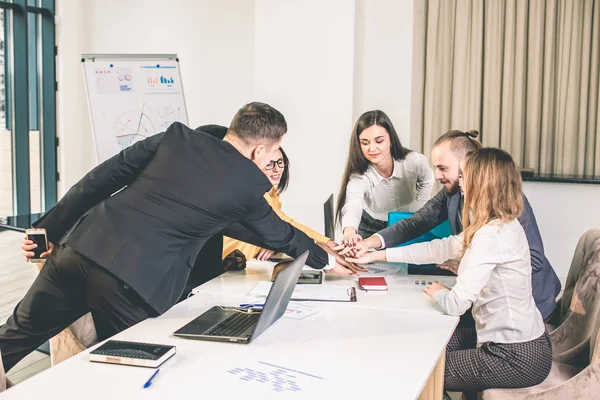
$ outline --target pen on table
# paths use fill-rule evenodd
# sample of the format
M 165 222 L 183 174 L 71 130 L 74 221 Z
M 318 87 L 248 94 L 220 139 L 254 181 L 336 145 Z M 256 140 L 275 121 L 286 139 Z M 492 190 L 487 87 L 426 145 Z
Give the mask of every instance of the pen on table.
M 147 381 L 144 385 L 143 388 L 147 388 L 151 385 L 153 380 L 156 376 L 160 370 L 161 369 L 157 369 Z
M 240 304 L 240 307 L 245 307 L 243 308 L 252 307 L 264 307 L 264 304 Z

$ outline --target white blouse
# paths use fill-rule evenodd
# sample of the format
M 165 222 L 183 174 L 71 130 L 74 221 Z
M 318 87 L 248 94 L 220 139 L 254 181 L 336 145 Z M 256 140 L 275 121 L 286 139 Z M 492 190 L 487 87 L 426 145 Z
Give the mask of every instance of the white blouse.
M 355 174 L 351 176 L 346 188 L 346 200 L 341 213 L 342 228 L 351 227 L 358 229 L 364 209 L 371 217 L 383 221 L 388 221 L 388 211 L 416 211 L 428 201 L 434 184 L 434 174 L 426 158 L 423 154 L 412 151 L 408 154 L 404 160 L 394 162 L 393 174 L 388 178 L 382 177 L 371 164 L 363 176 Z
M 459 265 L 456 285 L 450 290 L 444 289 L 435 293 L 434 298 L 441 309 L 449 315 L 461 315 L 473 305 L 472 311 L 476 324 L 478 344 L 489 342 L 504 343 L 514 343 L 530 341 L 541 336 L 545 330 L 543 319 L 535 304 L 532 292 L 531 274 L 532 274 L 530 253 L 527 238 L 521 225 L 516 219 L 508 223 L 502 223 L 498 220 L 491 221 L 476 232 L 470 246 L 465 253 Z M 387 260 L 419 264 L 432 263 L 439 264 L 458 257 L 462 248 L 462 235 L 446 238 L 399 248 L 390 248 L 386 250 Z

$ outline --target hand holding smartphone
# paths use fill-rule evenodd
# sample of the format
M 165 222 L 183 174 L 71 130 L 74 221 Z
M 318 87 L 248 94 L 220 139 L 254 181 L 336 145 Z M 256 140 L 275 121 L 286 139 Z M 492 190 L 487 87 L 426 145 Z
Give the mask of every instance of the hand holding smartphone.
M 33 256 L 29 260 L 30 262 L 35 263 L 44 262 L 46 258 L 42 258 L 42 254 L 49 251 L 49 244 L 47 238 L 46 230 L 39 228 L 26 229 L 27 240 L 34 242 L 32 243 L 38 246 L 34 248 L 26 251 L 34 252 Z M 27 249 L 23 248 L 24 252 Z

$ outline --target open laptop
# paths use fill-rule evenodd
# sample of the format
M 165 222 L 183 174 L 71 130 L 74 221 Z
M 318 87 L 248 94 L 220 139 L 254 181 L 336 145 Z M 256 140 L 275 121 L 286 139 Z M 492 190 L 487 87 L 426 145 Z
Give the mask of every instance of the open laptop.
M 286 310 L 303 267 L 308 257 L 309 252 L 307 251 L 295 260 L 285 260 L 281 263 L 289 264 L 277 274 L 262 309 L 257 309 L 237 307 L 214 306 L 210 309 L 172 334 L 172 335 L 193 339 L 241 343 L 247 344 L 257 337 L 282 316 Z
M 327 237 L 335 241 L 335 224 L 334 207 L 334 203 L 333 194 L 331 194 L 327 201 L 324 204 L 324 226 L 325 230 L 324 232 Z

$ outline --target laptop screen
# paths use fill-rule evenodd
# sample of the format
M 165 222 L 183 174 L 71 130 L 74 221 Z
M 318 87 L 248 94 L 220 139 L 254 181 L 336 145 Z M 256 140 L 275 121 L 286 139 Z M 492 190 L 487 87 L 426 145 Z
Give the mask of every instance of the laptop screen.
M 401 247 L 417 243 L 432 241 L 433 240 L 451 236 L 452 234 L 450 223 L 447 219 L 440 224 L 432 229 L 428 232 L 414 239 L 404 242 L 395 247 Z M 388 221 L 387 225 L 391 226 L 400 221 L 409 218 L 415 213 L 411 212 L 392 211 L 388 213 Z
M 290 264 L 281 270 L 276 276 L 269 293 L 265 301 L 263 308 L 252 335 L 253 339 L 259 335 L 276 321 L 284 314 L 293 293 L 303 267 L 307 259 L 309 252 L 307 251 L 293 261 L 282 261 Z
M 335 237 L 335 226 L 334 205 L 333 194 L 331 194 L 327 201 L 324 204 L 324 226 L 325 230 L 324 232 L 327 237 L 335 241 L 334 235 Z

